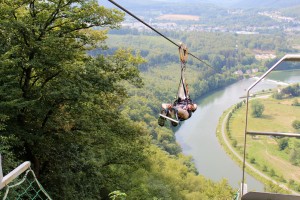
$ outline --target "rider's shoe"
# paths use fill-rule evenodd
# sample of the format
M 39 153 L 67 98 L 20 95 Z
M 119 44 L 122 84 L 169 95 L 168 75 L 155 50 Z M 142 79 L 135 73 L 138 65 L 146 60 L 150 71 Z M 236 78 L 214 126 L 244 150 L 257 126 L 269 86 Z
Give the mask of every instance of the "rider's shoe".
M 160 116 L 159 116 L 158 120 L 158 124 L 161 126 L 164 126 L 166 119 L 164 117 Z M 162 110 L 161 113 L 163 115 L 167 115 L 168 113 L 168 111 L 164 110 Z

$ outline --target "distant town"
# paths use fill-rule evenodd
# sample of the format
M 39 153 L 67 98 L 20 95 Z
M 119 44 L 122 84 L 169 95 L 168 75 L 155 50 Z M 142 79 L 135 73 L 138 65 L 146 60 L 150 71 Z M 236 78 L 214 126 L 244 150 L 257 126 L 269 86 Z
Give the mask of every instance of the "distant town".
M 300 20 L 290 17 L 283 16 L 279 11 L 266 11 L 255 13 L 258 15 L 268 17 L 274 20 L 274 25 L 270 26 L 248 26 L 236 28 L 237 27 L 217 26 L 213 25 L 213 26 L 208 25 L 199 23 L 199 16 L 191 15 L 176 15 L 174 14 L 162 15 L 158 17 L 149 19 L 148 20 L 144 19 L 148 24 L 157 29 L 164 30 L 164 29 L 176 31 L 188 31 L 211 32 L 227 32 L 239 34 L 256 34 L 265 33 L 269 31 L 282 31 L 286 33 L 300 33 Z M 122 26 L 127 28 L 134 29 L 141 31 L 147 31 L 149 28 L 131 18 L 127 18 L 122 24 Z M 228 10 L 228 14 L 233 15 L 237 15 L 242 16 L 244 10 Z M 184 21 L 188 21 L 190 23 L 181 23 Z

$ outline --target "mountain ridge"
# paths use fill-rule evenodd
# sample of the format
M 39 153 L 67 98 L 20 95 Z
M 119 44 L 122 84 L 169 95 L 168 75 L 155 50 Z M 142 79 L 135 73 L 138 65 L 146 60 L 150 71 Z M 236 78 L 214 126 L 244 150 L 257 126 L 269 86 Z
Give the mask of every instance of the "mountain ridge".
M 190 4 L 199 4 L 203 3 L 208 4 L 213 4 L 217 6 L 229 8 L 242 8 L 244 9 L 251 8 L 251 9 L 255 8 L 259 9 L 264 8 L 284 8 L 296 6 L 300 4 L 299 0 L 288 0 L 290 1 L 282 0 L 263 0 L 265 1 L 257 0 L 205 0 L 191 0 L 187 3 Z M 186 3 L 186 1 L 184 0 L 154 0 L 142 1 L 128 0 L 124 0 L 122 1 L 114 1 L 117 3 L 125 7 L 130 8 L 136 8 L 141 6 L 158 5 L 182 3 Z M 113 4 L 108 1 L 102 1 L 98 0 L 99 4 L 108 7 L 113 7 Z

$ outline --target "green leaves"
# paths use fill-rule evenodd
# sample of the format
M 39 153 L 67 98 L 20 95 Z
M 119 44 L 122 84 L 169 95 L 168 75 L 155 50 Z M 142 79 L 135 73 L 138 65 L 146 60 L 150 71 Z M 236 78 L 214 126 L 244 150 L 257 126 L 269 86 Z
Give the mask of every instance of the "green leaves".
M 89 57 L 86 51 L 96 47 L 102 48 L 107 32 L 102 27 L 116 28 L 123 19 L 124 14 L 114 9 L 108 9 L 98 5 L 96 0 L 62 0 L 40 1 L 29 0 L 23 1 L 8 0 L 0 2 L 0 76 L 0 115 L 1 143 L 5 150 L 5 154 L 9 154 L 11 159 L 28 160 L 32 162 L 35 173 L 49 190 L 55 199 L 70 199 L 75 196 L 79 199 L 95 199 L 104 196 L 108 196 L 107 190 L 113 191 L 116 180 L 115 174 L 125 174 L 137 168 L 144 159 L 143 150 L 147 145 L 141 127 L 124 118 L 120 113 L 119 109 L 127 95 L 126 83 L 140 87 L 143 83 L 138 70 L 138 65 L 144 61 L 139 55 L 133 55 L 130 50 L 120 50 L 114 55 L 106 58 L 102 56 L 95 58 Z M 7 140 L 13 136 L 14 140 Z
M 125 195 L 127 194 L 120 191 L 114 191 L 109 194 L 110 199 L 115 200 L 121 199 L 119 200 L 125 200 L 127 195 Z
M 4 115 L 0 113 L 0 131 L 5 129 L 5 125 L 6 127 L 5 122 L 6 121 L 8 120 L 8 116 Z
M 263 114 L 264 109 L 264 105 L 259 101 L 258 100 L 254 100 L 251 105 L 251 110 L 252 108 L 251 115 L 254 117 L 258 118 L 262 116 Z

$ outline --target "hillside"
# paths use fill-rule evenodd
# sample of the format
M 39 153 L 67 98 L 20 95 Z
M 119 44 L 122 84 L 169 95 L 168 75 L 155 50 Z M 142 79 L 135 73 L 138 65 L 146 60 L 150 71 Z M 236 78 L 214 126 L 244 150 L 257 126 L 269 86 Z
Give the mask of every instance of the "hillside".
M 282 0 L 263 0 L 265 1 L 257 0 L 247 0 L 249 1 L 242 0 L 238 0 L 240 1 L 233 4 L 232 5 L 233 7 L 244 8 L 254 8 L 258 9 L 265 8 L 283 8 L 295 6 L 300 4 L 300 2 L 297 0 L 288 0 L 290 1 Z
M 169 30 L 219 32 L 235 32 L 239 34 L 279 34 L 288 32 L 291 33 L 298 33 L 300 24 L 299 4 L 295 1 L 290 1 L 284 4 L 281 0 L 274 3 L 270 0 L 260 2 L 256 0 L 254 3 L 251 1 L 242 1 L 238 0 L 228 1 L 213 0 L 207 1 L 189 1 L 189 3 L 179 0 L 175 3 L 168 0 L 163 1 L 161 0 L 154 1 L 154 0 L 138 2 L 135 2 L 131 0 L 128 0 L 118 3 L 148 23 L 152 23 L 156 28 Z M 126 15 L 126 26 L 142 30 L 146 28 L 142 25 L 139 25 L 135 19 L 128 15 Z M 100 3 L 108 6 L 113 7 L 111 3 L 107 1 L 100 2 Z M 293 5 L 298 5 L 298 7 L 289 7 Z M 177 16 L 185 16 L 183 18 Z

